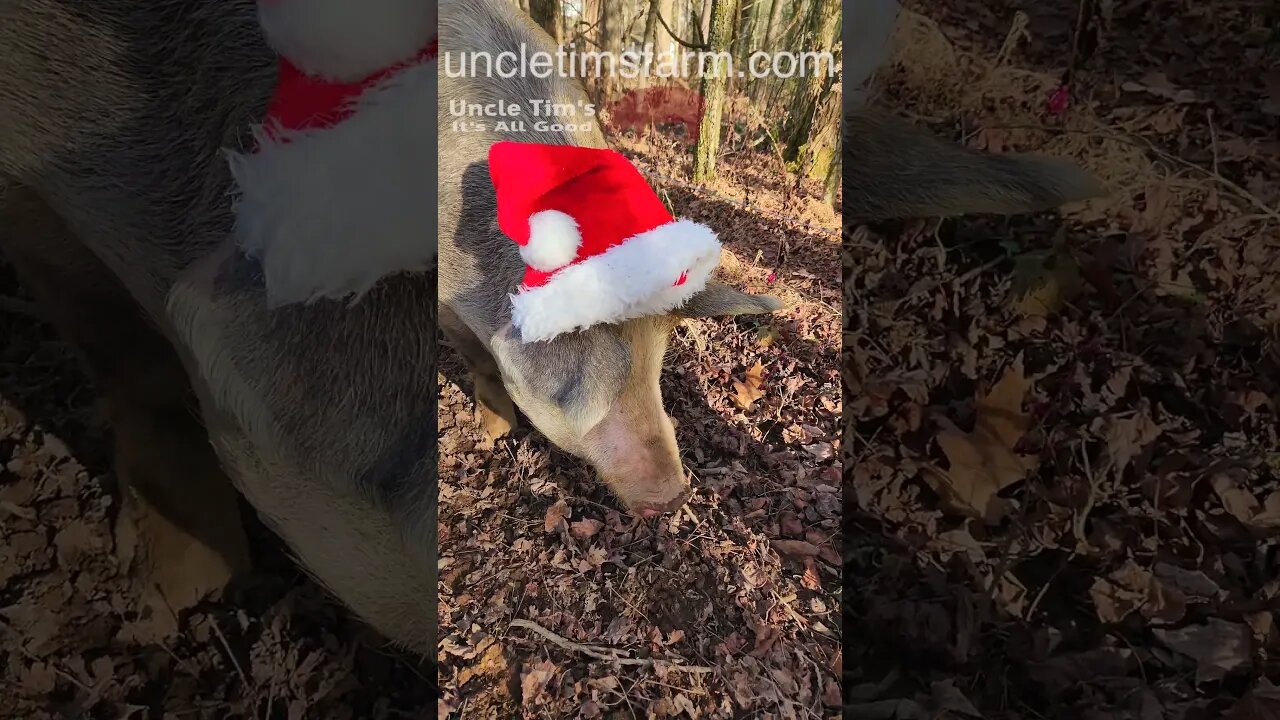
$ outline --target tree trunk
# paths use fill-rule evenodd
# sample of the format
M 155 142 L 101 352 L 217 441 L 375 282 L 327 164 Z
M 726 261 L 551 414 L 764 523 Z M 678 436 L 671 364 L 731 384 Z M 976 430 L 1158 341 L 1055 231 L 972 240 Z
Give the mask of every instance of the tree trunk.
M 613 9 L 616 1 L 603 0 L 599 3 L 598 18 L 598 41 L 602 51 L 613 51 L 612 41 Z
M 834 160 L 830 163 L 824 184 L 824 200 L 838 211 L 839 209 L 836 204 L 838 192 L 842 177 L 842 159 L 840 153 L 839 138 L 837 133 L 837 144 L 834 150 L 835 155 Z
M 781 15 L 785 0 L 771 0 L 769 13 L 763 40 L 762 47 L 766 49 L 772 49 L 774 41 L 776 38 L 775 34 L 779 28 L 782 22 Z
M 759 9 L 764 0 L 746 0 L 741 11 L 741 26 L 737 38 L 738 56 L 745 59 L 757 48 L 754 43 L 759 14 Z
M 789 162 L 797 160 L 803 147 L 809 140 L 816 114 L 821 108 L 825 93 L 833 84 L 824 69 L 809 67 L 803 80 L 804 84 L 796 99 L 795 110 L 791 115 L 783 133 L 783 140 L 786 146 L 783 158 Z M 835 31 L 839 18 L 840 0 L 821 0 L 809 19 L 809 31 L 806 35 L 812 44 L 808 49 L 817 52 L 828 52 L 832 50 Z
M 652 53 L 653 60 L 655 67 L 659 57 L 666 45 L 672 43 L 667 32 L 663 27 L 662 20 L 671 25 L 674 31 L 677 18 L 671 13 L 670 0 L 648 0 L 648 8 L 644 33 L 642 50 Z M 641 76 L 641 86 L 647 86 L 651 80 L 651 74 L 655 68 L 650 68 L 650 73 L 646 73 Z
M 728 67 L 727 59 L 721 56 L 702 80 L 701 89 L 704 104 L 695 154 L 693 179 L 696 183 L 709 181 L 715 177 L 715 169 L 720 140 L 720 128 L 724 105 Z M 732 43 L 739 0 L 708 0 L 711 7 L 710 51 L 714 53 L 727 53 Z
M 554 44 L 559 45 L 562 41 L 560 26 L 560 17 L 561 13 L 560 0 L 528 0 L 530 17 L 552 37 Z
M 804 146 L 805 150 L 797 156 L 802 170 L 812 178 L 819 179 L 827 175 L 830 167 L 838 163 L 839 159 L 837 154 L 840 142 L 841 94 L 832 82 L 825 91 L 810 134 Z
M 661 0 L 649 0 L 643 40 L 644 49 L 657 53 L 658 33 L 661 24 L 658 19 L 658 15 L 662 10 L 662 4 Z M 667 22 L 671 22 L 671 18 L 666 18 Z
M 755 0 L 759 3 L 768 2 L 767 14 L 760 14 L 763 24 L 763 29 L 760 35 L 759 49 L 770 52 L 773 48 L 774 36 L 776 29 L 781 23 L 781 10 L 785 0 Z M 770 78 L 766 76 L 761 78 L 753 78 L 751 82 L 750 95 L 753 102 L 758 105 L 770 83 Z
M 699 26 L 699 31 L 700 37 L 698 42 L 701 44 L 710 44 L 711 25 L 716 6 L 716 0 L 703 0 L 700 17 Z

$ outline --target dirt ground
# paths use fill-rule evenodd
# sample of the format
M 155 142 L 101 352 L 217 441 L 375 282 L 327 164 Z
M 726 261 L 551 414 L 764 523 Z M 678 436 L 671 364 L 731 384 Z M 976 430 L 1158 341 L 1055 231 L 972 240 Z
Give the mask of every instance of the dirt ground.
M 1053 97 L 1071 57 L 1076 2 L 909 2 L 896 61 L 883 76 L 883 100 L 943 134 L 978 148 L 1045 152 L 1073 158 L 1108 181 L 1110 196 L 1046 216 L 897 224 L 851 229 L 845 251 L 846 509 L 844 627 L 847 718 L 896 718 L 1261 720 L 1280 717 L 1280 549 L 1280 445 L 1277 441 L 1280 361 L 1280 6 L 1261 2 L 1101 2 L 1096 49 L 1086 36 L 1068 102 Z
M 457 358 L 447 353 L 441 367 L 440 653 L 441 717 L 467 718 L 831 718 L 839 715 L 840 476 L 836 455 L 839 412 L 839 223 L 816 182 L 789 189 L 775 154 L 743 151 L 724 158 L 717 183 L 704 192 L 656 179 L 677 213 L 714 226 L 727 248 L 722 261 L 724 280 L 752 292 L 777 294 L 792 305 L 775 315 L 689 321 L 675 332 L 664 366 L 662 388 L 696 492 L 686 507 L 671 518 L 642 522 L 619 511 L 619 504 L 582 463 L 556 450 L 527 426 L 490 448 L 475 420 L 469 382 Z M 655 177 L 688 177 L 691 154 L 666 135 L 646 140 L 619 138 L 619 146 Z

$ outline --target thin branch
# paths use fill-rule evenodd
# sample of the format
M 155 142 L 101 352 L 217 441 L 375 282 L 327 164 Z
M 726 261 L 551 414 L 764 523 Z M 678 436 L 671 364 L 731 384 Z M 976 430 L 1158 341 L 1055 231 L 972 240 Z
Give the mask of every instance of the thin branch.
M 615 649 L 588 645 L 573 642 L 531 621 L 523 619 L 516 619 L 511 621 L 509 627 L 521 627 L 533 631 L 563 649 L 584 654 L 596 659 L 627 665 L 649 666 L 653 664 L 654 660 L 622 657 L 618 655 L 621 651 Z M 698 674 L 713 673 L 715 668 L 703 666 L 679 665 L 673 663 L 669 667 L 681 671 Z
M 703 44 L 700 45 L 688 42 L 678 37 L 670 27 L 660 11 L 656 11 L 657 18 L 672 39 L 681 45 L 690 49 L 699 50 L 705 50 L 709 49 L 709 45 Z

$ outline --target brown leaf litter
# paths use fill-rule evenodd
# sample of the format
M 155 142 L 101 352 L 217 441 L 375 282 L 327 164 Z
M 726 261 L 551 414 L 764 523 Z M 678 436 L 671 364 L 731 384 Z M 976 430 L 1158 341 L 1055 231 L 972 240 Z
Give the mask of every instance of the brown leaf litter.
M 1264 79 L 1280 57 L 1275 12 L 1255 3 L 1022 3 L 1016 11 L 968 0 L 906 4 L 894 61 L 879 77 L 880 98 L 891 108 L 977 149 L 1053 154 L 1080 162 L 1107 182 L 1109 195 L 1053 214 L 852 227 L 844 247 L 847 492 L 852 500 L 845 556 L 846 713 L 848 717 L 1126 720 L 1277 717 L 1275 679 L 1280 671 L 1280 555 L 1280 496 L 1280 343 L 1280 196 L 1280 152 Z M 1067 110 L 1048 112 L 1076 44 L 1083 61 L 1072 75 Z M 1080 45 L 1073 42 L 1080 13 L 1093 20 Z
M 679 213 L 715 226 L 726 243 L 721 278 L 750 292 L 778 294 L 790 304 L 774 316 L 689 320 L 676 330 L 665 361 L 662 390 L 695 491 L 685 507 L 668 517 L 644 522 L 625 513 L 584 464 L 557 451 L 526 425 L 491 451 L 483 449 L 462 364 L 446 353 L 441 371 L 440 597 L 442 718 L 513 718 L 836 718 L 839 714 L 838 679 L 832 664 L 839 650 L 840 532 L 841 502 L 836 425 L 841 408 L 837 376 L 839 279 L 836 239 L 796 229 L 672 184 L 657 188 Z M 724 157 L 716 190 L 733 195 L 750 186 L 753 200 L 772 207 L 788 206 L 771 152 L 743 152 Z M 662 153 L 657 139 L 623 147 L 679 177 L 688 174 L 687 150 Z M 817 196 L 818 186 L 807 182 L 802 192 Z

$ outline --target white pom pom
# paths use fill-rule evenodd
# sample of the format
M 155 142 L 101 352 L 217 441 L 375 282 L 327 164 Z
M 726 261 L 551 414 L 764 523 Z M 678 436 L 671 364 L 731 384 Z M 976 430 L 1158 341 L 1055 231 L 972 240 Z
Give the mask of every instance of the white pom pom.
M 574 260 L 581 242 L 581 237 L 577 223 L 570 215 L 556 210 L 545 210 L 533 214 L 530 218 L 530 235 L 528 243 L 521 248 L 521 255 L 527 265 L 542 272 L 550 272 L 567 265 Z

